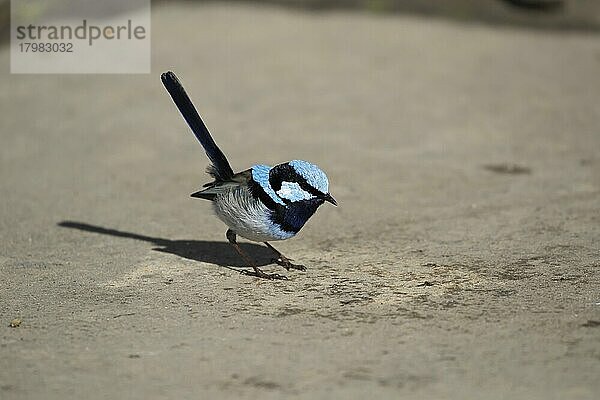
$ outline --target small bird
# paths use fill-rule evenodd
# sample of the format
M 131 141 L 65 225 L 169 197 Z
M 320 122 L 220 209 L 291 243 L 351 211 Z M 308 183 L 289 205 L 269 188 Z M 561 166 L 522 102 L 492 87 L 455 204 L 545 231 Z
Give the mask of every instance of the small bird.
M 324 172 L 315 165 L 303 160 L 294 160 L 271 167 L 267 165 L 259 164 L 239 173 L 234 173 L 226 157 L 216 144 L 193 104 L 175 74 L 169 70 L 161 75 L 162 82 L 194 134 L 203 147 L 211 163 L 205 171 L 215 179 L 204 185 L 204 189 L 191 194 L 191 197 L 205 199 L 212 201 L 214 212 L 229 228 L 226 233 L 227 240 L 254 271 L 242 270 L 244 274 L 267 279 L 288 279 L 280 274 L 268 274 L 259 269 L 256 264 L 237 244 L 236 234 L 251 241 L 262 242 L 278 256 L 274 261 L 285 269 L 307 270 L 303 265 L 295 264 L 272 246 L 268 241 L 285 240 L 295 236 L 308 220 L 325 201 L 337 206 L 337 202 L 329 193 L 329 182 Z

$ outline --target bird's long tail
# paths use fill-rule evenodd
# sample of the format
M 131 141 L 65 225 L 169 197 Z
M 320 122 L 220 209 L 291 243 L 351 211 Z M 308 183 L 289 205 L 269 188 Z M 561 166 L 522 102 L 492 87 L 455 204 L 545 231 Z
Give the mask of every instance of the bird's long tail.
M 211 136 L 209 131 L 205 125 L 189 97 L 177 77 L 171 70 L 160 75 L 163 84 L 171 96 L 174 102 L 196 137 L 204 148 L 206 153 L 212 164 L 207 171 L 218 181 L 225 181 L 231 178 L 234 174 L 232 169 L 226 157 L 216 144 Z

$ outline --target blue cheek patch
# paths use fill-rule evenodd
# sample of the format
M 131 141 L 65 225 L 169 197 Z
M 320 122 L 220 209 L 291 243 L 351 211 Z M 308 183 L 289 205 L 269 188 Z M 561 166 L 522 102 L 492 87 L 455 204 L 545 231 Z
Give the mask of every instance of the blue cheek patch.
M 281 188 L 277 191 L 277 195 L 282 198 L 292 201 L 308 200 L 314 198 L 314 196 L 302 189 L 298 183 L 294 182 L 289 182 L 283 181 L 281 184 Z
M 328 193 L 328 179 L 324 172 L 315 165 L 303 160 L 291 160 L 288 164 L 293 167 L 296 172 L 306 180 L 308 184 L 312 186 L 319 191 L 323 193 Z
M 251 168 L 252 177 L 255 182 L 258 183 L 268 196 L 275 202 L 282 205 L 286 205 L 283 201 L 275 192 L 270 185 L 269 180 L 269 174 L 271 167 L 266 165 L 256 165 Z

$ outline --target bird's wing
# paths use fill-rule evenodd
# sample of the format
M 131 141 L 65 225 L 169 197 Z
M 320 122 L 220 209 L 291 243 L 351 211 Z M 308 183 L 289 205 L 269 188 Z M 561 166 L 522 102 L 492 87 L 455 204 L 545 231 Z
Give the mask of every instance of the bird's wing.
M 236 174 L 232 176 L 230 180 L 224 181 L 216 181 L 203 185 L 206 188 L 191 194 L 191 197 L 200 198 L 211 200 L 214 200 L 215 196 L 219 194 L 230 190 L 237 187 L 244 186 L 248 186 L 249 182 L 251 179 L 251 170 L 249 169 L 242 172 Z
M 177 77 L 171 70 L 160 75 L 163 84 L 171 96 L 182 115 L 201 144 L 204 148 L 206 153 L 212 164 L 208 170 L 209 174 L 213 175 L 216 180 L 221 181 L 227 181 L 233 177 L 234 173 L 229 163 L 224 154 L 215 143 L 208 130 L 186 92 Z

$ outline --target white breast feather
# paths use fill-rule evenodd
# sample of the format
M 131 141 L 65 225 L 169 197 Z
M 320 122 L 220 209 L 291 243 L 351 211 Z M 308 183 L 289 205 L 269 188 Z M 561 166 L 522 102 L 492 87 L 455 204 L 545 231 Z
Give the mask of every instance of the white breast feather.
M 252 196 L 248 188 L 237 186 L 221 192 L 217 195 L 213 203 L 215 212 L 218 217 L 238 235 L 253 241 L 265 241 L 282 240 L 287 239 L 295 235 L 295 233 L 284 231 L 270 220 L 271 211 L 266 206 Z

